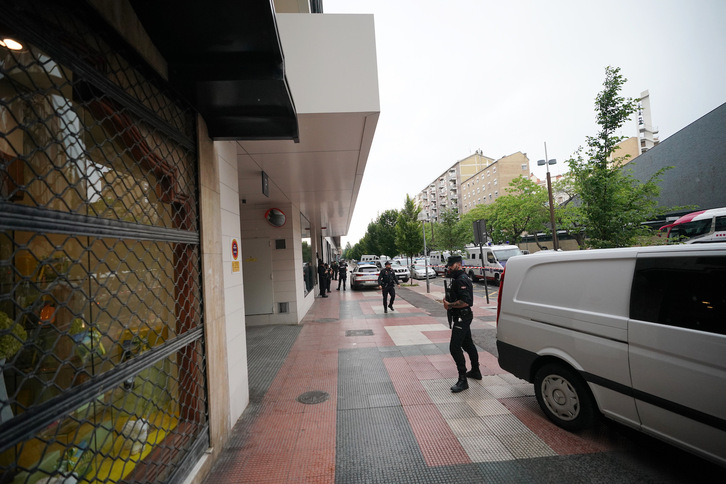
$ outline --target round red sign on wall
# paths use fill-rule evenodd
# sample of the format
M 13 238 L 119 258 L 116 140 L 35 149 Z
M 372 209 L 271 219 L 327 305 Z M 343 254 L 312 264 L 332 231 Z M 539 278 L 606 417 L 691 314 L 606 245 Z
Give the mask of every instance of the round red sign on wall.
M 239 251 L 238 242 L 236 239 L 232 239 L 232 246 L 231 244 L 232 254 L 233 260 L 237 260 L 239 255 Z

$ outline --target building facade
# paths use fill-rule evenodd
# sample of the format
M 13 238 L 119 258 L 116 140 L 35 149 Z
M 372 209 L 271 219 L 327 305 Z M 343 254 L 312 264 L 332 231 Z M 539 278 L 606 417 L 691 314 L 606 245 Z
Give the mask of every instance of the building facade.
M 726 163 L 726 138 L 723 133 L 726 122 L 726 103 L 713 110 L 669 137 L 627 165 L 635 178 L 644 182 L 661 169 L 667 168 L 661 178 L 658 205 L 662 207 L 677 207 L 690 206 L 695 208 L 676 210 L 673 216 L 686 212 L 718 208 L 726 206 L 726 191 L 722 190 L 726 182 L 726 173 L 723 168 Z
M 461 194 L 462 181 L 468 179 L 475 174 L 494 162 L 494 160 L 482 154 L 481 150 L 477 150 L 475 153 L 464 159 L 457 162 L 436 178 L 425 188 L 416 195 L 415 200 L 418 206 L 429 215 L 429 219 L 433 222 L 438 222 L 441 214 L 447 210 L 456 210 L 461 214 L 463 208 Z
M 488 164 L 476 173 L 461 182 L 461 214 L 465 214 L 478 205 L 492 203 L 500 196 L 506 194 L 505 189 L 514 179 L 520 176 L 528 177 L 530 172 L 529 158 L 523 152 L 518 152 L 501 158 Z
M 653 126 L 651 109 L 649 91 L 645 89 L 640 95 L 637 106 L 638 133 L 638 137 L 640 154 L 644 153 L 655 146 L 659 143 L 659 131 L 657 127 Z
M 176 2 L 172 13 L 164 2 L 90 0 L 86 2 L 33 0 L 4 2 L 0 8 L 0 410 L 0 472 L 3 482 L 200 482 L 220 454 L 231 429 L 249 402 L 245 328 L 250 325 L 298 324 L 313 304 L 317 280 L 311 275 L 318 260 L 328 261 L 339 252 L 340 236 L 347 233 L 380 112 L 373 19 L 370 15 L 323 15 L 320 2 Z

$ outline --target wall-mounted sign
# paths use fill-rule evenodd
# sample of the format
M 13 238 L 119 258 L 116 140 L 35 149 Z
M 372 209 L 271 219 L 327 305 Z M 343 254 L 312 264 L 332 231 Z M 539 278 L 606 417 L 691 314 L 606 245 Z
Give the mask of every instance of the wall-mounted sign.
M 238 240 L 233 238 L 231 242 L 232 267 L 232 273 L 240 272 L 239 251 L 239 244 Z
M 286 216 L 280 209 L 276 208 L 271 208 L 265 213 L 265 217 L 268 222 L 272 225 L 276 227 L 281 227 L 285 224 L 286 220 Z

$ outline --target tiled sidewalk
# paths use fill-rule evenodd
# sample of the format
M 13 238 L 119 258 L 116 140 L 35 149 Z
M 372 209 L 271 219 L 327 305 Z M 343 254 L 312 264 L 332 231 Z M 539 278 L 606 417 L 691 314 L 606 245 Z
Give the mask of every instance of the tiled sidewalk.
M 399 289 L 394 311 L 384 315 L 379 291 L 334 291 L 327 299 L 318 298 L 301 326 L 248 328 L 251 403 L 235 427 L 231 440 L 205 482 L 214 483 L 337 483 L 568 482 L 593 482 L 593 468 L 597 468 L 598 482 L 667 482 L 669 476 L 644 473 L 629 460 L 603 468 L 602 461 L 615 450 L 627 450 L 632 443 L 604 426 L 576 436 L 549 424 L 537 406 L 532 386 L 501 370 L 494 355 L 480 348 L 482 381 L 469 380 L 470 389 L 454 395 L 448 390 L 458 375 L 448 350 L 449 330 L 439 301 L 444 292 L 435 285 L 427 295 L 425 284 Z M 473 327 L 491 335 L 496 307 L 477 297 Z M 492 348 L 490 340 L 477 345 Z M 307 397 L 318 403 L 300 403 Z

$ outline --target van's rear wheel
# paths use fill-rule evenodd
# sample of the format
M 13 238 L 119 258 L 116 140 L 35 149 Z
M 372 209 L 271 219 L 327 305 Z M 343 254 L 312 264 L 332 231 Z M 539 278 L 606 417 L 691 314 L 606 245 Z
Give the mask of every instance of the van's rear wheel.
M 596 415 L 596 407 L 592 396 L 584 380 L 575 372 L 565 365 L 552 363 L 544 366 L 537 371 L 534 381 L 535 392 L 537 400 L 542 410 L 550 420 L 560 427 L 570 431 L 578 431 L 589 427 L 594 423 Z

